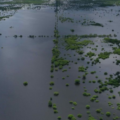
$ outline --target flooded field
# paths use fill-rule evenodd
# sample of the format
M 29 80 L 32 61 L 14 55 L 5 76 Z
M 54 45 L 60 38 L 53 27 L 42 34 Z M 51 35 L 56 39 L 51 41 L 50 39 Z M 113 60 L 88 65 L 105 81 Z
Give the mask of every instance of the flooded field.
M 20 5 L 10 6 L 6 4 L 0 6 L 0 72 L 0 97 L 1 95 L 0 104 L 1 107 L 0 112 L 0 120 L 48 120 L 113 120 L 120 119 L 120 87 L 120 32 L 120 6 L 99 7 L 97 6 L 88 7 L 69 5 L 64 4 L 59 6 L 47 5 Z M 3 6 L 9 6 L 6 8 Z

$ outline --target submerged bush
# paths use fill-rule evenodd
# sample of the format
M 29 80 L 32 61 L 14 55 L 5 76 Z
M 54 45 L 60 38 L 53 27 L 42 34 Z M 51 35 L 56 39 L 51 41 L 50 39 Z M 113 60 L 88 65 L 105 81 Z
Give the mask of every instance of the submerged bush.
M 57 96 L 59 95 L 59 92 L 54 92 L 54 95 Z
M 76 85 L 80 84 L 80 80 L 78 79 L 76 79 L 75 82 Z
M 76 115 L 80 118 L 82 117 L 82 114 L 80 114 Z
M 51 99 L 48 103 L 48 106 L 51 107 L 52 107 L 52 103 Z
M 29 83 L 25 81 L 23 84 L 25 86 L 29 85 L 27 84 Z
M 86 105 L 86 109 L 89 109 L 90 107 L 90 105 Z
M 110 112 L 106 112 L 106 116 L 110 116 L 112 114 Z

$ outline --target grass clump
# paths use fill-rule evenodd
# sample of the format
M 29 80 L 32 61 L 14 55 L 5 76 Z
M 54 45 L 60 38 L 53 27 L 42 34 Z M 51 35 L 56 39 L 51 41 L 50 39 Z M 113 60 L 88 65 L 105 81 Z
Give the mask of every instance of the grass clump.
M 112 52 L 104 52 L 99 54 L 98 53 L 98 57 L 102 59 L 106 59 L 109 58 L 109 57 L 111 53 Z
M 29 85 L 27 84 L 29 83 L 25 81 L 23 84 L 25 86 Z
M 86 109 L 90 109 L 90 105 L 86 105 Z
M 73 106 L 74 104 L 76 107 L 77 103 L 78 102 L 73 102 Z
M 96 112 L 99 113 L 101 112 L 101 109 L 97 109 Z
M 113 53 L 116 54 L 120 55 L 120 48 L 116 49 L 115 49 Z
M 86 96 L 91 96 L 91 94 L 86 92 L 84 92 L 83 95 Z
M 76 79 L 75 82 L 76 85 L 80 84 L 80 80 L 78 79 Z
M 48 106 L 51 107 L 52 107 L 52 103 L 51 99 L 48 103 Z
M 52 81 L 48 84 L 53 85 L 54 85 L 54 82 Z
M 85 68 L 82 66 L 81 66 L 78 68 L 79 72 L 85 72 Z
M 59 94 L 59 92 L 54 92 L 54 96 L 58 96 Z
M 82 114 L 78 114 L 77 117 L 81 118 L 82 116 Z
M 89 52 L 85 55 L 91 57 L 95 56 L 95 53 L 94 53 L 90 51 L 91 52 Z
M 110 116 L 112 114 L 110 112 L 106 112 L 106 116 Z
M 61 120 L 61 116 L 58 116 L 58 120 Z

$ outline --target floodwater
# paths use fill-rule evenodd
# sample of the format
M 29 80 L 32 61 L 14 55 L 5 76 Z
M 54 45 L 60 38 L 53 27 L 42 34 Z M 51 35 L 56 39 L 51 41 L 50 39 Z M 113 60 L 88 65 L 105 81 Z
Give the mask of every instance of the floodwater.
M 61 116 L 63 120 L 67 120 L 68 114 L 73 114 L 77 119 L 88 120 L 88 115 L 85 106 L 90 104 L 91 108 L 89 110 L 92 116 L 98 120 L 100 116 L 105 120 L 112 120 L 114 112 L 119 117 L 119 112 L 116 105 L 119 101 L 120 97 L 117 92 L 120 91 L 120 88 L 113 88 L 114 92 L 112 94 L 108 91 L 101 93 L 98 98 L 99 103 L 89 101 L 91 97 L 85 97 L 82 95 L 84 91 L 84 86 L 91 95 L 96 95 L 93 90 L 98 87 L 98 83 L 89 83 L 89 80 L 98 80 L 94 77 L 96 76 L 104 82 L 106 76 L 104 76 L 104 72 L 108 72 L 108 74 L 114 74 L 115 72 L 120 70 L 120 66 L 113 64 L 115 60 L 114 56 L 117 56 L 117 59 L 120 59 L 120 56 L 111 54 L 109 59 L 104 60 L 100 60 L 102 64 L 98 64 L 93 66 L 87 64 L 86 62 L 91 60 L 87 57 L 84 61 L 78 61 L 77 58 L 80 58 L 90 51 L 90 50 L 87 46 L 83 48 L 84 52 L 84 55 L 78 55 L 75 51 L 69 50 L 67 52 L 61 44 L 59 45 L 59 49 L 63 57 L 71 61 L 68 66 L 63 67 L 69 71 L 63 73 L 60 69 L 58 72 L 51 73 L 50 70 L 52 54 L 52 49 L 54 46 L 53 40 L 55 23 L 56 23 L 60 16 L 69 17 L 74 19 L 74 23 L 66 22 L 62 23 L 58 20 L 58 28 L 60 36 L 72 34 L 74 35 L 91 34 L 107 34 L 118 35 L 114 38 L 120 39 L 119 28 L 120 22 L 119 24 L 120 15 L 116 16 L 119 12 L 119 7 L 114 7 L 83 9 L 75 10 L 74 8 L 65 10 L 61 9 L 57 14 L 54 11 L 54 7 L 46 6 L 41 6 L 41 9 L 27 9 L 27 7 L 23 7 L 23 8 L 14 12 L 10 18 L 6 18 L 0 21 L 0 33 L 3 33 L 0 37 L 0 109 L 0 119 L 3 120 L 57 120 L 57 116 Z M 82 77 L 83 73 L 78 72 L 78 67 L 83 65 L 84 66 L 88 66 L 88 74 L 85 83 L 81 83 L 78 87 L 74 84 L 74 80 L 81 76 L 80 80 L 82 81 Z M 112 48 L 106 43 L 101 43 L 102 38 L 88 38 L 94 41 L 95 45 L 87 45 L 95 48 L 96 45 L 98 45 L 98 51 L 92 51 L 98 54 L 102 44 L 106 51 L 112 51 Z M 104 27 L 94 26 L 84 26 L 79 23 L 78 20 L 83 21 L 83 19 L 92 20 L 100 23 L 104 25 Z M 58 109 L 58 113 L 54 114 L 53 109 L 48 107 L 48 102 L 51 96 L 53 98 L 52 102 L 56 104 Z M 100 108 L 102 108 L 102 112 L 106 113 L 107 111 L 111 112 L 111 116 L 106 118 L 106 115 L 97 114 L 95 110 Z M 54 80 L 55 84 L 52 90 L 49 90 L 49 82 Z M 108 95 L 116 95 L 116 99 L 108 99 Z M 69 104 L 69 101 L 77 101 L 77 106 Z M 108 104 L 108 100 L 112 103 L 115 108 L 113 110 Z M 59 96 L 55 96 L 52 94 L 56 91 L 59 91 Z M 28 86 L 23 86 L 23 81 L 28 81 Z M 18 37 L 17 38 L 13 37 L 15 35 L 22 35 L 22 38 Z M 82 114 L 82 118 L 77 118 L 77 114 Z M 63 43 L 63 38 L 60 38 L 58 42 Z M 29 38 L 29 35 L 35 35 L 35 38 Z M 90 74 L 91 71 L 96 71 L 96 74 Z M 69 29 L 74 29 L 75 31 L 73 34 Z M 69 54 L 73 57 L 65 56 L 63 54 Z M 50 74 L 54 74 L 54 78 L 50 78 Z M 65 87 L 66 83 L 69 83 L 69 87 Z M 70 107 L 75 107 L 74 111 Z M 37 37 L 42 35 L 46 37 Z M 71 69 L 67 69 L 70 65 Z M 65 80 L 61 79 L 65 76 Z M 75 61 L 79 64 L 74 64 Z M 110 20 L 114 22 L 107 22 Z M 111 13 L 111 8 L 113 10 Z M 111 31 L 114 29 L 114 32 Z

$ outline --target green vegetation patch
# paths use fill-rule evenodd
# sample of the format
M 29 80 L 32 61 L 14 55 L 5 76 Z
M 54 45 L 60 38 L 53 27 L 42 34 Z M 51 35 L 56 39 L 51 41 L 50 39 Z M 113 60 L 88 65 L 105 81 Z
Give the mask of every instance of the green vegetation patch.
M 113 53 L 116 54 L 120 55 L 120 48 L 116 49 L 115 49 Z
M 90 51 L 91 52 L 89 52 L 85 55 L 91 57 L 96 56 L 96 54 Z
M 112 52 L 105 52 L 98 54 L 99 58 L 104 59 L 110 58 L 109 57 L 111 53 Z

